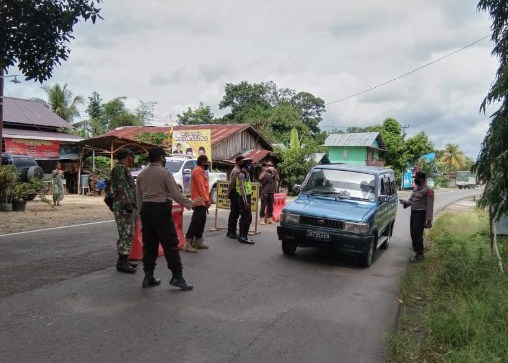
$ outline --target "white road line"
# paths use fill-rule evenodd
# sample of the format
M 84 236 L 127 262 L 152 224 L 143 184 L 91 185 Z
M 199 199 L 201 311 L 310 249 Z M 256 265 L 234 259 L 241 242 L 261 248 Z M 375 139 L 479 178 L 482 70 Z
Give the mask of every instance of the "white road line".
M 91 225 L 98 224 L 114 222 L 114 220 L 109 220 L 107 221 L 93 222 L 81 224 L 65 226 L 42 229 L 27 231 L 4 234 L 0 235 L 0 239 L 2 237 L 12 236 L 31 233 L 46 231 L 53 230 L 63 229 L 75 227 Z

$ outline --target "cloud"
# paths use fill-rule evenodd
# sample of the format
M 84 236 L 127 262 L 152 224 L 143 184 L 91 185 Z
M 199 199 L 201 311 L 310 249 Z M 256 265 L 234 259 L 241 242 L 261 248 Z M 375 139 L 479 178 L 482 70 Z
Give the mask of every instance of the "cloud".
M 177 114 L 202 102 L 218 116 L 227 111 L 217 109 L 226 84 L 247 81 L 253 83 L 273 81 L 280 87 L 310 92 L 329 103 L 379 85 L 436 60 L 490 33 L 489 15 L 476 11 L 477 0 L 396 0 L 388 1 L 366 0 L 359 2 L 284 0 L 273 1 L 261 0 L 206 2 L 183 2 L 163 0 L 101 2 L 103 20 L 94 25 L 89 22 L 79 23 L 76 27 L 69 60 L 56 69 L 50 83 L 66 83 L 73 92 L 87 98 L 95 90 L 107 101 L 120 96 L 156 103 L 156 118 L 176 118 Z M 324 131 L 334 127 L 365 126 L 382 123 L 385 118 L 392 117 L 409 126 L 408 136 L 424 130 L 439 148 L 451 141 L 468 153 L 477 154 L 489 123 L 488 117 L 480 114 L 478 108 L 495 76 L 498 61 L 491 57 L 492 42 L 485 40 L 396 81 L 346 100 L 328 105 L 322 124 Z M 45 97 L 38 83 L 27 83 L 16 86 L 6 85 L 6 94 L 22 98 Z

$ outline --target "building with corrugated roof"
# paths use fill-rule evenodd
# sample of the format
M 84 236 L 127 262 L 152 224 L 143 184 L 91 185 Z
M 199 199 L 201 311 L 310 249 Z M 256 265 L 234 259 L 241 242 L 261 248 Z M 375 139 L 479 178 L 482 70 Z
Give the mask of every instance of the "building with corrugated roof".
M 55 160 L 60 160 L 68 164 L 79 159 L 79 147 L 75 144 L 84 138 L 69 132 L 72 128 L 71 124 L 57 115 L 40 102 L 29 100 L 7 97 L 3 98 L 3 127 L 1 145 L 2 152 L 14 154 L 25 154 L 34 157 L 47 174 L 54 169 Z
M 383 162 L 380 158 L 380 154 L 387 149 L 379 132 L 368 132 L 366 133 L 354 133 L 330 134 L 325 141 L 324 145 L 328 150 L 328 157 L 331 163 L 343 163 L 359 165 L 384 166 Z

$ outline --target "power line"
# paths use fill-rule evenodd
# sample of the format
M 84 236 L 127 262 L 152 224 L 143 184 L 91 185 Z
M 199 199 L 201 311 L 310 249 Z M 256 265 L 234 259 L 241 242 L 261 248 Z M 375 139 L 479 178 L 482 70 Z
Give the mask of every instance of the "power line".
M 483 37 L 461 48 L 439 58 L 415 69 L 378 85 L 371 87 L 362 91 L 335 101 L 330 102 L 325 104 L 325 106 L 344 101 L 349 99 L 371 91 L 396 81 L 400 79 L 416 72 L 431 65 L 440 61 L 465 49 L 474 45 L 490 37 L 492 35 L 488 35 Z

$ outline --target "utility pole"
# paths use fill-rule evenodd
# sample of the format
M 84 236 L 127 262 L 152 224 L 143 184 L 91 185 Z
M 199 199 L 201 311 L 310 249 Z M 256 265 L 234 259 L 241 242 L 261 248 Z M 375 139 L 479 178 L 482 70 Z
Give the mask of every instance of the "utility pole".
M 404 142 L 404 138 L 407 136 L 406 129 L 410 128 L 409 127 L 409 125 L 403 125 L 401 126 L 402 132 L 402 139 Z

